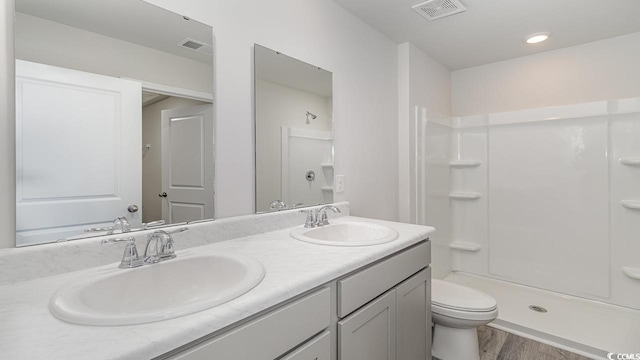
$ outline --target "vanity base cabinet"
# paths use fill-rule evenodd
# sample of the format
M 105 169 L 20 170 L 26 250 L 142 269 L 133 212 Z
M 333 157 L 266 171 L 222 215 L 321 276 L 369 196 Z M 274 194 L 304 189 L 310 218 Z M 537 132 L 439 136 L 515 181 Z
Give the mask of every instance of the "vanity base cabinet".
M 423 241 L 418 244 L 359 269 L 322 287 L 317 290 L 265 313 L 236 327 L 186 345 L 155 359 L 190 360 L 407 360 L 431 360 L 431 335 L 430 242 Z
M 422 242 L 415 246 L 338 280 L 338 316 L 342 318 L 338 323 L 338 360 L 431 360 L 431 321 L 430 312 L 431 300 L 430 242 Z
M 330 310 L 331 291 L 326 287 L 313 293 L 270 312 L 254 320 L 197 345 L 193 345 L 168 359 L 193 360 L 274 360 L 329 327 L 331 321 Z M 323 340 L 312 349 L 317 352 L 321 346 L 326 346 L 326 352 L 330 351 L 328 343 Z M 323 358 L 318 356 L 318 360 Z
M 430 359 L 431 326 L 428 320 L 428 304 L 430 307 L 430 268 L 426 268 L 389 291 L 345 318 L 338 323 L 338 342 L 339 360 L 421 360 Z

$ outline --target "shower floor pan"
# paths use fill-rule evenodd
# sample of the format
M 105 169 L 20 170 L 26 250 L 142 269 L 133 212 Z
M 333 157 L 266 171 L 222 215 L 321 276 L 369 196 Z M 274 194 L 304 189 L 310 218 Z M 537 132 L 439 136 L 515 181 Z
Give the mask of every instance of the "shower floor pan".
M 494 297 L 497 301 L 499 313 L 498 317 L 490 326 L 582 355 L 596 359 L 607 359 L 607 353 L 621 354 L 625 353 L 640 354 L 640 311 L 543 290 L 462 272 L 452 272 L 446 276 L 444 280 L 480 290 Z

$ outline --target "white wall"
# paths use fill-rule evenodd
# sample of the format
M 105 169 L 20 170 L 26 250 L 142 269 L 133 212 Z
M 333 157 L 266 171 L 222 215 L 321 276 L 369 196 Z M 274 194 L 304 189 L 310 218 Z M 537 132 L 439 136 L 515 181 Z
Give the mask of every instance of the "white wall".
M 416 219 L 415 209 L 417 197 L 415 190 L 415 156 L 416 112 L 425 109 L 431 114 L 438 114 L 442 116 L 449 116 L 451 112 L 451 74 L 449 70 L 434 60 L 411 43 L 398 44 L 398 125 L 399 147 L 398 161 L 399 165 L 399 217 L 400 221 L 415 223 Z
M 453 72 L 452 110 L 454 115 L 462 116 L 570 104 L 611 99 L 628 98 L 640 95 L 640 72 L 637 67 L 640 62 L 640 32 L 618 37 L 524 57 L 461 70 Z
M 135 44 L 21 13 L 16 13 L 16 57 L 20 59 L 110 76 L 130 78 L 203 92 L 212 93 L 213 87 L 213 65 L 196 61 Z
M 274 200 L 282 200 L 283 196 L 281 192 L 281 126 L 287 126 L 296 128 L 326 131 L 331 131 L 332 127 L 330 100 L 324 97 L 265 81 L 257 80 L 256 85 L 256 135 L 256 161 L 257 181 L 256 190 L 257 212 L 269 211 L 269 203 Z M 310 120 L 310 124 L 306 124 L 306 111 L 308 111 L 318 116 L 315 120 Z M 294 199 L 295 203 L 302 201 Z M 316 174 L 320 177 L 323 174 Z
M 212 26 L 215 35 L 216 119 L 217 132 L 216 145 L 216 213 L 219 218 L 254 212 L 254 173 L 252 123 L 253 94 L 252 65 L 252 45 L 257 43 L 333 72 L 336 174 L 345 174 L 345 192 L 336 194 L 336 200 L 349 199 L 352 215 L 397 220 L 398 198 L 397 163 L 398 155 L 396 82 L 397 60 L 396 45 L 391 41 L 333 2 L 324 0 L 223 1 L 189 0 L 178 2 L 171 0 L 147 0 L 153 3 Z
M 184 108 L 192 106 L 208 104 L 200 101 L 174 97 L 170 97 L 156 103 L 146 106 L 142 108 L 142 143 L 151 145 L 149 150 L 142 148 L 142 203 L 143 207 L 142 216 L 142 222 L 148 222 L 162 219 L 162 199 L 158 195 L 162 190 L 162 169 L 161 116 L 162 110 Z
M 451 74 L 449 70 L 434 60 L 411 43 L 405 43 L 398 46 L 398 125 L 399 147 L 398 161 L 399 167 L 399 221 L 435 226 L 437 230 L 431 237 L 433 256 L 433 276 L 439 278 L 444 277 L 451 269 L 449 248 L 451 229 L 450 209 L 448 196 L 449 188 L 449 172 L 448 163 L 451 153 L 451 129 L 448 125 L 451 111 Z
M 0 113 L 0 248 L 11 247 L 15 246 L 15 204 L 16 198 L 15 189 L 15 83 L 13 45 L 13 21 L 14 5 L 13 1 L 2 1 L 0 5 L 0 53 L 3 53 L 0 57 L 0 109 L 4 109 Z

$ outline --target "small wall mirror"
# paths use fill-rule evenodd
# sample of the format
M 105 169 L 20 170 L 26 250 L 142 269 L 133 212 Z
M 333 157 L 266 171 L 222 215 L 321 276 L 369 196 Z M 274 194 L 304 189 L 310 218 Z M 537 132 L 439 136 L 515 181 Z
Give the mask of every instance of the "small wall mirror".
M 333 157 L 332 108 L 332 73 L 317 67 L 256 44 L 254 48 L 255 104 L 255 116 L 256 212 L 274 211 L 333 202 L 333 182 L 334 176 Z
M 54 242 L 156 226 L 213 218 L 213 61 L 213 33 L 211 27 L 139 0 L 16 0 L 15 33 L 16 71 L 16 123 L 17 183 L 16 188 L 17 246 Z

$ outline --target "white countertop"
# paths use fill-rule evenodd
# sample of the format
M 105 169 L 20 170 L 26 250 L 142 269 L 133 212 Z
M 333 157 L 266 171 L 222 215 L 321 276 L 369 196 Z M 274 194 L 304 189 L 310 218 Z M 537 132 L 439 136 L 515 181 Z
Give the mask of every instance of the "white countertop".
M 355 247 L 342 247 L 317 245 L 295 240 L 289 236 L 289 228 L 188 249 L 178 253 L 232 252 L 248 255 L 260 261 L 266 269 L 266 274 L 262 282 L 245 294 L 231 301 L 213 308 L 178 318 L 147 324 L 126 326 L 98 327 L 69 324 L 54 318 L 48 311 L 48 301 L 58 288 L 81 275 L 117 266 L 118 262 L 100 267 L 8 285 L 0 287 L 0 358 L 5 359 L 148 359 L 158 356 L 237 322 L 321 285 L 427 238 L 434 229 L 430 227 L 360 218 L 348 216 L 331 221 L 336 222 L 354 220 L 383 224 L 398 230 L 399 236 L 397 240 L 379 245 Z

